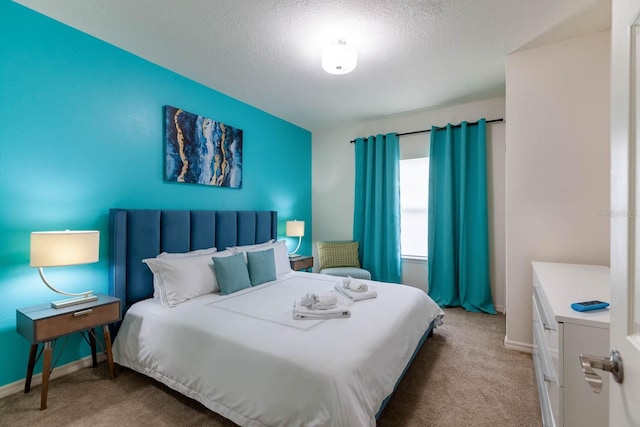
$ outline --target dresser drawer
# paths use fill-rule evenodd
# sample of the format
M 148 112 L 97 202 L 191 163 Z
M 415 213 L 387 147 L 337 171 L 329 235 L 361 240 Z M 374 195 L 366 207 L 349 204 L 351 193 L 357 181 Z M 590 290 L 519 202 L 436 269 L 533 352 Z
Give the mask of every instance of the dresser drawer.
M 563 386 L 562 363 L 560 356 L 560 349 L 562 336 L 562 330 L 563 324 L 556 322 L 553 312 L 544 294 L 538 286 L 533 286 L 533 312 L 534 322 L 538 322 L 540 337 L 544 342 L 546 347 L 543 362 L 547 368 L 546 362 L 551 362 L 559 386 Z
M 544 331 L 544 327 L 540 318 L 540 310 L 535 297 L 532 298 L 533 304 L 533 351 L 534 365 L 538 386 L 544 426 L 551 426 L 562 425 L 561 417 L 562 415 L 560 410 L 561 406 L 562 390 L 560 386 L 558 372 L 555 367 L 549 348 L 549 344 L 547 340 L 548 335 Z
M 533 359 L 536 377 L 536 381 L 538 388 L 541 411 L 543 427 L 555 427 L 559 425 L 557 420 L 558 412 L 558 402 L 552 403 L 552 398 L 549 391 L 549 383 L 545 381 L 542 372 L 543 371 L 538 353 L 534 348 Z M 557 398 L 558 389 L 555 389 L 555 394 L 554 398 Z
M 80 307 L 76 309 L 66 310 L 58 315 L 53 315 L 37 319 L 32 319 L 18 311 L 17 322 L 18 331 L 29 340 L 33 343 L 48 341 L 61 336 L 118 321 L 120 317 L 120 312 L 119 301 L 117 300 L 107 304 L 86 308 Z
M 557 329 L 557 323 L 554 312 L 553 308 L 545 294 L 541 283 L 537 275 L 534 270 L 533 283 L 533 293 L 535 298 L 539 305 L 539 308 L 541 312 L 541 316 L 546 326 L 550 329 Z

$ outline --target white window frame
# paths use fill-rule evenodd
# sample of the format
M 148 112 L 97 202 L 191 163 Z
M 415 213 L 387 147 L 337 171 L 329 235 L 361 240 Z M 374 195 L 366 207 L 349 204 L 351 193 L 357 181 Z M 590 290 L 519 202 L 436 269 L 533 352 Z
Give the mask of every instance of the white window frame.
M 400 137 L 400 157 L 401 167 L 404 160 L 422 159 L 426 158 L 428 163 L 429 151 L 429 147 L 430 135 L 427 133 L 421 134 L 409 135 Z M 426 229 L 428 226 L 428 221 L 425 225 L 424 235 L 425 241 L 425 252 L 424 256 L 417 254 L 405 254 L 403 248 L 402 259 L 407 260 L 426 260 L 428 255 L 427 252 L 427 236 Z M 401 215 L 401 242 L 402 240 L 402 233 L 407 231 L 402 228 L 402 200 L 403 194 L 402 189 L 403 185 L 400 181 L 401 203 L 400 209 Z M 427 192 L 428 194 L 428 169 L 425 177 L 423 177 Z M 425 209 L 428 209 L 427 200 L 425 200 Z

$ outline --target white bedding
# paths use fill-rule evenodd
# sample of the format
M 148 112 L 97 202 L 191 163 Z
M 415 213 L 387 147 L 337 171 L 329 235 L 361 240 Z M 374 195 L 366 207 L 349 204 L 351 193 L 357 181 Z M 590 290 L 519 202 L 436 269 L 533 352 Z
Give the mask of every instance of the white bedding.
M 339 294 L 339 302 L 351 310 L 351 318 L 319 320 L 294 320 L 292 314 L 293 302 L 307 293 L 335 292 L 334 285 L 343 279 L 337 277 L 308 273 L 292 272 L 277 280 L 224 296 L 211 294 L 196 298 L 172 308 L 163 307 L 157 300 L 151 299 L 138 302 L 128 310 L 113 346 L 114 359 L 117 363 L 147 375 L 200 402 L 210 409 L 242 426 L 374 426 L 376 414 L 384 399 L 390 394 L 431 321 L 443 315 L 442 311 L 423 291 L 407 286 L 367 281 L 379 293 L 377 298 L 354 302 Z

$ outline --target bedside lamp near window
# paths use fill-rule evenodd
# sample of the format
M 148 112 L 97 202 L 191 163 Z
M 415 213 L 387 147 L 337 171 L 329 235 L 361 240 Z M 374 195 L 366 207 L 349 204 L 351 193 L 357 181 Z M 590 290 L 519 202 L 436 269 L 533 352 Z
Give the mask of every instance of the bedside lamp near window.
M 97 296 L 92 295 L 93 291 L 88 291 L 80 293 L 67 293 L 56 288 L 48 282 L 44 274 L 43 267 L 49 267 L 64 266 L 94 263 L 99 260 L 99 231 L 67 231 L 31 232 L 30 253 L 30 266 L 38 269 L 42 281 L 53 291 L 73 298 L 52 302 L 51 307 L 56 308 L 62 308 L 73 305 L 80 304 L 97 300 Z
M 300 221 L 295 220 L 291 221 L 286 221 L 286 237 L 298 237 L 299 239 L 298 243 L 294 251 L 289 254 L 291 258 L 299 256 L 297 252 L 300 246 L 302 237 L 304 236 L 304 229 L 305 221 Z

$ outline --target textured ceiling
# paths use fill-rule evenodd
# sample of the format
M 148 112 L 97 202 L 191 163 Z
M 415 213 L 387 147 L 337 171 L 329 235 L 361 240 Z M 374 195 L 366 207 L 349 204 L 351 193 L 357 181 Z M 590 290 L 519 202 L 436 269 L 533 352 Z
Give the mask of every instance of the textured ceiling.
M 14 0 L 19 3 L 198 82 L 312 131 L 350 122 L 367 120 L 410 111 L 500 96 L 505 93 L 505 57 L 511 52 L 607 29 L 610 25 L 610 0 L 187 0 L 54 0 Z M 321 68 L 320 55 L 323 44 L 342 36 L 358 48 L 358 65 L 354 73 L 338 76 L 326 74 Z

